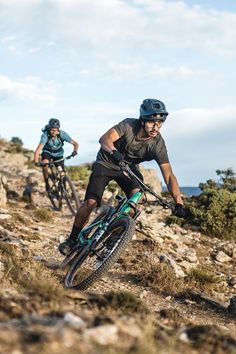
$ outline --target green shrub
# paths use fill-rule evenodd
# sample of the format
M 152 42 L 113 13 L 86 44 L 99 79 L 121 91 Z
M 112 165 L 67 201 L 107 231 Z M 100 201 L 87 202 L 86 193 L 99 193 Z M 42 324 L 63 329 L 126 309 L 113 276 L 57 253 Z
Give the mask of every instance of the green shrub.
M 189 279 L 194 281 L 200 285 L 205 286 L 211 286 L 212 284 L 216 284 L 220 282 L 220 278 L 215 275 L 212 270 L 208 269 L 205 267 L 197 266 L 199 267 L 191 268 L 188 275 L 188 277 Z
M 186 206 L 190 209 L 190 214 L 187 220 L 187 224 L 198 226 L 199 230 L 210 235 L 220 237 L 235 237 L 236 233 L 236 179 L 234 171 L 230 168 L 225 170 L 217 170 L 216 173 L 221 179 L 217 182 L 209 179 L 206 183 L 200 183 L 199 188 L 203 191 L 199 196 L 191 197 L 186 200 Z M 168 223 L 176 222 L 182 226 L 186 224 L 186 220 L 178 219 L 171 215 L 167 220 Z
M 11 140 L 11 142 L 15 145 L 22 147 L 23 145 L 23 141 L 18 137 L 12 137 Z
M 13 152 L 19 153 L 23 151 L 23 141 L 18 137 L 12 137 L 11 140 L 11 142 L 13 146 Z
M 87 182 L 91 173 L 92 165 L 87 163 L 79 166 L 67 166 L 66 169 L 69 175 L 73 181 L 78 181 Z
M 231 192 L 224 188 L 219 187 L 215 188 L 204 186 L 203 191 L 199 197 L 195 198 L 190 206 L 190 210 L 192 215 L 192 223 L 198 225 L 202 231 L 208 234 L 219 236 L 233 236 L 236 232 L 236 192 Z

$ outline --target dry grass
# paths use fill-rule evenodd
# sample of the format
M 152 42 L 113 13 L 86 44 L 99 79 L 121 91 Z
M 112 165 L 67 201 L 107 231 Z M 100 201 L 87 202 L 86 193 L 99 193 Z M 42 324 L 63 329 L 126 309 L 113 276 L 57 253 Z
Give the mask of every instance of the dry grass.
M 105 294 L 104 296 L 107 301 L 108 301 L 109 307 L 113 309 L 122 311 L 126 313 L 138 313 L 140 314 L 149 312 L 147 308 L 142 302 L 141 300 L 136 297 L 133 293 L 126 291 L 122 291 L 116 292 L 112 291 L 110 292 Z
M 148 261 L 146 267 L 142 270 L 142 274 L 140 275 L 140 279 L 143 285 L 150 287 L 156 292 L 160 294 L 167 295 L 172 295 L 179 292 L 183 291 L 185 284 L 183 279 L 177 279 L 173 269 L 166 264 L 160 263 L 150 264 Z
M 40 221 L 44 222 L 48 222 L 52 221 L 53 217 L 53 214 L 51 210 L 50 209 L 42 208 L 38 208 L 40 209 L 36 209 L 33 214 L 35 218 L 39 220 Z
M 192 268 L 189 273 L 185 278 L 177 278 L 175 274 L 173 269 L 166 264 L 159 263 L 161 264 L 149 265 L 149 268 L 143 269 L 142 274 L 140 277 L 141 283 L 145 286 L 151 287 L 156 293 L 166 296 L 170 295 L 173 296 L 183 292 L 184 290 L 191 289 L 196 291 L 200 291 L 204 292 L 209 295 L 212 294 L 212 291 L 219 291 L 220 279 L 211 271 L 207 270 L 203 268 Z
M 195 268 L 192 268 L 189 272 L 188 277 L 188 281 L 192 287 L 193 288 L 194 287 L 198 290 L 203 291 L 208 293 L 212 290 L 219 290 L 218 287 L 219 289 L 220 277 L 216 276 L 213 270 L 208 269 L 205 267 L 199 267 Z
M 120 312 L 124 314 L 147 314 L 149 311 L 147 307 L 143 304 L 141 300 L 136 297 L 133 293 L 126 291 L 111 291 L 102 295 L 98 294 L 91 294 L 89 300 L 90 304 L 94 304 L 100 309 L 107 309 L 108 311 L 113 310 Z
M 28 226 L 29 222 L 23 215 L 18 213 L 14 213 L 13 216 L 13 221 L 18 222 L 16 223 L 20 223 L 26 226 L 27 224 Z
M 10 317 L 19 316 L 26 312 L 30 313 L 46 307 L 47 311 L 59 311 L 63 302 L 66 298 L 66 291 L 59 285 L 57 280 L 48 269 L 44 268 L 42 264 L 28 258 L 26 259 L 19 259 L 14 256 L 14 251 L 10 248 L 1 246 L 1 250 L 4 251 L 1 261 L 4 263 L 4 274 L 2 280 L 2 294 L 4 293 L 4 289 L 11 288 L 15 289 L 19 295 L 14 297 L 0 305 L 0 311 L 5 313 L 5 315 Z M 22 301 L 22 297 L 30 298 L 29 302 Z M 12 304 L 14 304 L 13 309 Z

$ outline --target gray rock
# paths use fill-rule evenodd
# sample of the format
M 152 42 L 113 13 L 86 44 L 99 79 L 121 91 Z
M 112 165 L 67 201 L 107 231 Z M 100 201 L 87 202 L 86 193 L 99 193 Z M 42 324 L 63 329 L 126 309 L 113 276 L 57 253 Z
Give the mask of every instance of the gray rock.
M 177 278 L 182 278 L 186 276 L 186 275 L 180 266 L 176 264 L 176 262 L 171 258 L 163 254 L 159 256 L 160 262 L 163 262 L 170 266 L 174 271 Z
M 9 214 L 0 214 L 0 219 L 2 220 L 6 220 L 11 218 L 13 217 Z
M 160 181 L 157 175 L 157 173 L 155 169 L 147 169 L 140 165 L 139 167 L 142 174 L 144 178 L 145 183 L 158 194 L 160 195 L 162 191 L 162 186 Z M 154 198 L 155 200 L 155 197 L 153 197 L 149 195 L 147 195 L 148 199 L 152 200 Z
M 74 314 L 71 312 L 66 312 L 64 316 L 64 322 L 69 325 L 73 328 L 77 329 L 81 329 L 86 327 L 86 323 L 78 316 Z
M 184 251 L 182 255 L 185 260 L 191 263 L 197 263 L 198 261 L 198 260 L 195 249 L 191 248 L 189 248 L 185 250 Z
M 232 258 L 227 255 L 227 254 L 222 251 L 219 251 L 215 256 L 215 258 L 218 262 L 223 263 L 232 261 Z
M 232 276 L 230 276 L 227 280 L 228 285 L 234 287 L 232 286 L 236 285 L 236 277 Z
M 4 183 L 2 175 L 0 175 L 0 206 L 1 208 L 5 208 L 6 206 L 7 201 L 6 190 L 4 186 Z
M 5 267 L 3 263 L 1 261 L 0 264 L 0 279 L 2 279 L 4 277 Z
M 232 251 L 232 258 L 235 259 L 236 259 L 236 247 L 234 247 Z
M 107 325 L 103 325 L 96 327 L 90 328 L 84 331 L 83 336 L 86 340 L 91 341 L 100 345 L 104 345 L 104 346 L 117 344 L 118 340 L 118 328 L 116 325 L 112 324 L 105 324 Z

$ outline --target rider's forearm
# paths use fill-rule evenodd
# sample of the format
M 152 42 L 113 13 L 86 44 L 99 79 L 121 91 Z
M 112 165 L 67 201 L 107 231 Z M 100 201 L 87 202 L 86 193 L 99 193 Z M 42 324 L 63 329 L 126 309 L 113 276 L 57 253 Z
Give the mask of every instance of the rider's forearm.
M 39 155 L 40 153 L 37 149 L 34 154 L 34 161 L 35 163 L 39 161 Z
M 74 151 L 76 151 L 77 153 L 79 145 L 76 141 L 73 141 L 72 145 L 73 144 Z
M 102 149 L 106 151 L 111 154 L 112 154 L 113 150 L 115 150 L 116 149 L 114 145 L 113 146 L 113 142 L 112 144 L 101 144 Z
M 114 128 L 111 128 L 108 132 L 103 135 L 99 140 L 99 142 L 102 148 L 103 149 L 109 153 L 112 153 L 113 150 L 117 150 L 116 149 L 113 143 L 119 139 L 119 136 L 117 132 Z
M 108 139 L 102 138 L 99 141 L 99 142 L 103 150 L 107 151 L 108 153 L 112 153 L 112 151 L 116 149 L 112 141 Z
M 38 162 L 39 160 L 39 156 L 41 151 L 43 147 L 43 145 L 41 144 L 39 144 L 36 149 L 34 153 L 34 162 Z
M 173 175 L 171 175 L 166 183 L 167 187 L 169 191 L 176 203 L 183 204 L 183 202 L 180 191 L 178 183 L 176 177 Z

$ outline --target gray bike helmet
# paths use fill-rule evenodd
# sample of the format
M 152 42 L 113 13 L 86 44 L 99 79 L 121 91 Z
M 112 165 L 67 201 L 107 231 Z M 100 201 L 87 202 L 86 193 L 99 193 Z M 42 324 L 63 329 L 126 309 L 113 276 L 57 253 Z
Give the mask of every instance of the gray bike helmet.
M 144 121 L 151 121 L 162 120 L 163 122 L 165 121 L 168 114 L 169 114 L 166 110 L 166 108 L 163 102 L 156 99 L 145 99 L 141 105 L 140 108 L 140 119 L 142 119 Z
M 51 118 L 48 123 L 49 128 L 55 128 L 59 129 L 60 127 L 60 122 L 59 120 L 55 118 Z

